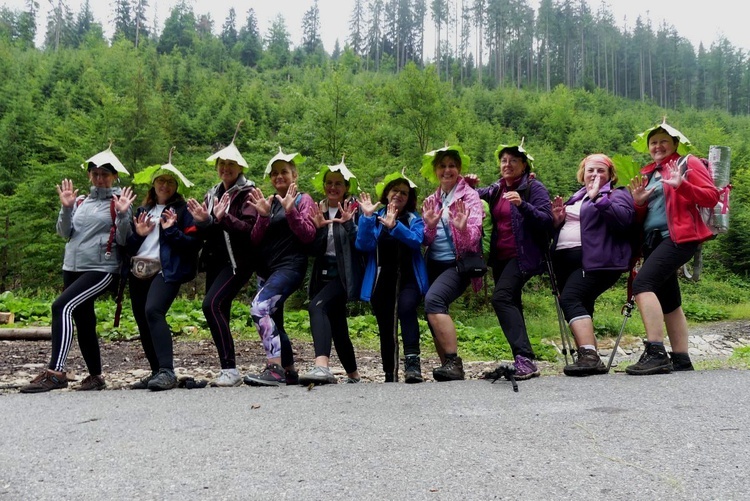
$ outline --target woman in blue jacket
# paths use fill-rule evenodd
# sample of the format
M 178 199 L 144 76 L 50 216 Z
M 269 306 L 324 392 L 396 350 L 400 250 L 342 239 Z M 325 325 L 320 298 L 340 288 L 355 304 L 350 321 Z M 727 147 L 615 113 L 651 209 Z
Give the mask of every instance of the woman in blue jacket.
M 177 387 L 177 379 L 174 372 L 172 335 L 165 316 L 179 291 L 181 284 L 195 278 L 197 267 L 197 256 L 201 241 L 196 235 L 196 228 L 183 196 L 178 193 L 178 186 L 191 187 L 191 183 L 170 162 L 154 169 L 142 171 L 151 184 L 144 205 L 137 209 L 133 224 L 133 231 L 128 239 L 128 254 L 132 256 L 129 278 L 129 288 L 133 314 L 139 329 L 141 342 L 152 373 L 132 385 L 131 389 L 168 390 Z M 140 182 L 137 175 L 135 181 Z
M 578 169 L 577 178 L 584 186 L 565 202 L 558 195 L 553 202 L 553 221 L 556 231 L 552 262 L 560 290 L 560 306 L 573 334 L 578 350 L 577 360 L 563 369 L 567 376 L 583 376 L 606 373 L 607 369 L 598 355 L 593 325 L 594 304 L 598 296 L 615 284 L 623 272 L 629 269 L 632 252 L 629 232 L 635 213 L 632 195 L 623 187 L 615 188 L 617 177 L 612 160 L 604 154 L 592 154 L 583 159 Z
M 417 196 L 416 185 L 402 174 L 396 173 L 388 176 L 375 189 L 380 201 L 372 203 L 369 194 L 362 193 L 360 203 L 361 213 L 355 245 L 357 249 L 367 253 L 361 296 L 362 301 L 370 301 L 379 329 L 381 352 L 385 382 L 396 382 L 398 378 L 397 320 L 400 321 L 405 356 L 404 369 L 406 383 L 422 383 L 417 307 L 429 287 L 425 262 L 421 250 L 424 233 L 424 221 L 416 211 Z

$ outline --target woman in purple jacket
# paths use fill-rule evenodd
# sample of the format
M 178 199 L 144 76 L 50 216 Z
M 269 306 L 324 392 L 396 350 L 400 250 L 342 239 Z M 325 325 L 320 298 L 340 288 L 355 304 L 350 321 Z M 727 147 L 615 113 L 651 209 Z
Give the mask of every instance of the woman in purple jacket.
M 526 329 L 521 298 L 523 285 L 533 276 L 543 272 L 543 258 L 549 242 L 548 236 L 552 229 L 552 214 L 549 194 L 545 186 L 530 175 L 533 159 L 524 149 L 522 140 L 520 145 L 500 145 L 495 152 L 501 178 L 491 185 L 477 190 L 479 197 L 489 203 L 492 220 L 492 231 L 488 263 L 492 267 L 495 286 L 491 300 L 500 324 L 514 356 L 515 378 L 521 380 L 532 378 L 541 374 L 533 361 L 535 357 Z M 471 183 L 477 179 L 472 175 Z
M 553 202 L 553 219 L 556 232 L 552 262 L 560 290 L 560 306 L 573 334 L 578 350 L 578 356 L 574 364 L 564 367 L 564 373 L 569 376 L 583 376 L 606 373 L 607 369 L 598 355 L 592 320 L 596 298 L 616 283 L 623 272 L 629 269 L 632 252 L 629 234 L 635 211 L 632 197 L 625 187 L 614 188 L 617 178 L 612 160 L 604 154 L 592 154 L 583 159 L 578 169 L 577 178 L 584 186 L 565 202 L 558 195 Z

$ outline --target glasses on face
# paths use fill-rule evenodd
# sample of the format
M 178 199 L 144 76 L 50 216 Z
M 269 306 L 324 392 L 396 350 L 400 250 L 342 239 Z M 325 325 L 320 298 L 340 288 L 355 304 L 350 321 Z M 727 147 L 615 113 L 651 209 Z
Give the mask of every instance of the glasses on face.
M 101 178 L 106 179 L 111 177 L 112 173 L 108 171 L 90 171 L 90 173 L 91 177 L 96 178 Z
M 326 181 L 325 183 L 325 187 L 328 188 L 338 188 L 345 187 L 345 183 L 342 181 Z
M 396 189 L 395 188 L 391 190 L 389 194 L 392 196 L 399 195 L 403 197 L 408 197 L 409 193 L 409 191 L 408 190 Z
M 154 180 L 154 184 L 156 185 L 160 185 L 177 186 L 177 182 L 172 179 L 166 178 L 158 178 Z

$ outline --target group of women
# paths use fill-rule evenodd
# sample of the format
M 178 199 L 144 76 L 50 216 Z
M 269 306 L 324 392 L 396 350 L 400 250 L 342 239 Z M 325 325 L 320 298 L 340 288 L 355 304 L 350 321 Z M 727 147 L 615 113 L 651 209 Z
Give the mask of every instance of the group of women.
M 404 382 L 422 383 L 418 306 L 422 304 L 441 364 L 431 372 L 436 381 L 462 380 L 465 376 L 449 306 L 470 286 L 477 292 L 483 279 L 460 270 L 459 263 L 482 252 L 483 217 L 491 221 L 487 260 L 494 282 L 491 304 L 513 353 L 516 380 L 540 375 L 525 323 L 522 299 L 523 286 L 550 262 L 558 287 L 560 307 L 576 342 L 578 356 L 563 371 L 568 376 L 584 376 L 608 372 L 598 354 L 592 318 L 597 297 L 614 284 L 642 253 L 643 262 L 631 288 L 646 329 L 645 349 L 639 361 L 626 369 L 627 374 L 644 375 L 692 369 L 687 343 L 687 327 L 676 272 L 712 234 L 698 215 L 698 207 L 713 207 L 720 197 L 707 171 L 689 156 L 686 170 L 677 164 L 689 143 L 680 132 L 663 122 L 643 133 L 641 142 L 653 160 L 626 186 L 620 186 L 611 158 L 596 153 L 582 159 L 576 176 L 582 187 L 567 200 L 551 195 L 533 172 L 533 158 L 521 144 L 501 144 L 495 152 L 500 179 L 482 188 L 476 175 L 469 174 L 470 159 L 457 144 L 426 153 L 420 173 L 438 186 L 417 211 L 417 185 L 402 172 L 390 173 L 376 188 L 374 198 L 358 189 L 356 178 L 343 162 L 319 170 L 312 183 L 326 197 L 318 204 L 296 187 L 303 156 L 280 152 L 269 161 L 265 171 L 276 193 L 266 197 L 244 174 L 249 166 L 233 143 L 208 158 L 221 180 L 200 201 L 183 198 L 178 188 L 192 185 L 170 162 L 149 172 L 147 201 L 132 214 L 133 190 L 116 186 L 120 175 L 128 173 L 109 148 L 85 162 L 92 186 L 87 196 L 80 196 L 69 179 L 56 186 L 61 204 L 56 231 L 67 240 L 63 269 L 64 291 L 52 306 L 52 356 L 49 366 L 20 391 L 32 393 L 68 387 L 65 364 L 75 326 L 89 374 L 78 387 L 81 391 L 105 388 L 96 332 L 95 299 L 114 286 L 125 254 L 131 303 L 151 372 L 131 388 L 165 390 L 177 387 L 167 313 L 182 284 L 204 270 L 207 282 L 203 310 L 218 352 L 221 370 L 212 386 L 338 383 L 329 365 L 334 345 L 349 384 L 361 381 L 347 323 L 347 303 L 359 299 L 370 302 L 379 328 L 384 381 L 399 381 L 399 324 L 404 352 Z M 255 273 L 259 284 L 249 310 L 268 359 L 263 372 L 242 376 L 238 370 L 230 324 L 231 303 Z M 295 368 L 291 343 L 284 329 L 283 310 L 286 299 L 303 285 L 310 255 L 314 256 L 309 286 L 309 315 L 315 354 L 314 367 L 300 376 Z M 673 351 L 669 355 L 664 345 L 664 325 Z

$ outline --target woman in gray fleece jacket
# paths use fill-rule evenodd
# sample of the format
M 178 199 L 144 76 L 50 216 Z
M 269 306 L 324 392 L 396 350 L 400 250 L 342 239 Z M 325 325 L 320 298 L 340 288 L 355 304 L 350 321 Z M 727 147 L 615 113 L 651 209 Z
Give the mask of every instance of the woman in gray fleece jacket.
M 86 165 L 91 185 L 89 194 L 79 196 L 70 179 L 65 179 L 56 186 L 61 205 L 56 227 L 58 235 L 68 239 L 65 249 L 63 268 L 64 292 L 52 303 L 52 354 L 48 366 L 28 384 L 19 390 L 24 393 L 38 393 L 68 387 L 68 380 L 64 365 L 71 346 L 75 324 L 80 349 L 89 373 L 77 389 L 82 390 L 101 390 L 106 386 L 103 376 L 96 326 L 97 321 L 94 308 L 95 299 L 111 289 L 115 283 L 121 266 L 121 259 L 117 245 L 124 245 L 131 230 L 132 204 L 135 197 L 130 188 L 114 187 L 120 173 L 127 175 L 127 171 L 109 148 L 86 161 Z

